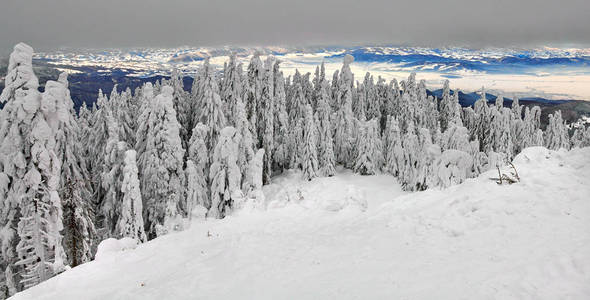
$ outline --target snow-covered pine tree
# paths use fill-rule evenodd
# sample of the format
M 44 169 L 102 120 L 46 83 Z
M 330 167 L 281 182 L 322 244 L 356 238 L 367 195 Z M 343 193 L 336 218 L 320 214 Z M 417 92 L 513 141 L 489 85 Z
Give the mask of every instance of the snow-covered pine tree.
M 125 151 L 129 150 L 126 142 L 120 141 L 118 131 L 119 127 L 117 121 L 113 119 L 107 122 L 108 127 L 109 137 L 106 144 L 103 171 L 101 178 L 102 188 L 104 192 L 104 197 L 97 207 L 97 224 L 99 228 L 100 239 L 104 239 L 118 235 L 116 231 L 117 221 L 121 213 L 122 188 L 124 160 Z
M 387 122 L 387 116 L 396 116 L 400 113 L 399 102 L 401 97 L 400 92 L 398 81 L 395 79 L 393 79 L 387 88 L 390 92 L 385 102 L 384 107 L 384 116 Z
M 38 90 L 38 80 L 33 71 L 32 62 L 33 48 L 23 43 L 16 45 L 10 56 L 4 89 L 0 95 L 0 101 L 6 105 L 0 112 L 0 159 L 2 166 L 0 177 L 0 202 L 2 213 L 0 218 L 2 229 L 2 259 L 0 263 L 5 271 L 2 285 L 9 294 L 37 284 L 62 271 L 66 259 L 62 244 L 61 230 L 63 230 L 61 201 L 58 193 L 61 164 L 56 154 L 56 143 L 55 136 L 61 123 L 67 119 L 68 112 L 64 103 L 65 90 L 60 82 L 48 81 L 45 92 L 41 95 Z
M 289 166 L 293 168 L 299 167 L 301 163 L 301 152 L 302 154 L 304 128 L 305 124 L 304 122 L 306 106 L 308 103 L 305 94 L 300 76 L 295 76 L 295 77 L 292 87 L 292 97 L 289 113 L 289 124 L 291 125 L 288 142 L 289 158 Z
M 178 229 L 178 219 L 181 214 L 179 210 L 180 198 L 185 194 L 183 185 L 184 179 L 183 164 L 184 150 L 180 139 L 178 123 L 172 101 L 173 89 L 168 86 L 162 86 L 162 93 L 155 98 L 146 110 L 147 116 L 144 123 L 140 124 L 138 131 L 138 136 L 142 136 L 145 145 L 138 148 L 138 163 L 140 175 L 140 184 L 145 212 L 144 214 L 148 240 L 164 234 L 172 230 Z
M 464 127 L 459 124 L 451 123 L 451 126 L 446 129 L 441 138 L 440 145 L 443 151 L 451 149 L 453 150 L 457 150 L 469 153 L 471 148 L 469 140 L 469 133 L 468 129 Z
M 138 175 L 138 171 L 136 163 L 136 154 L 135 150 L 128 150 L 125 152 L 123 172 L 123 180 L 121 185 L 122 199 L 120 214 L 117 221 L 116 230 L 118 237 L 129 237 L 141 242 L 145 242 L 147 239 L 144 229 L 144 224 L 142 215 L 143 207 L 139 182 Z
M 199 83 L 201 91 L 199 92 L 200 98 L 197 99 L 197 110 L 198 116 L 194 119 L 193 124 L 196 124 L 200 122 L 207 126 L 209 130 L 206 141 L 210 152 L 215 147 L 220 130 L 225 127 L 226 121 L 224 111 L 224 107 L 219 94 L 219 87 L 215 77 L 211 69 L 208 65 L 208 60 L 206 60 L 207 66 L 203 66 L 205 73 L 198 77 L 198 80 L 204 81 Z
M 545 145 L 548 149 L 555 150 L 562 148 L 569 150 L 570 145 L 570 141 L 567 127 L 561 115 L 561 111 L 557 111 L 553 114 L 549 114 L 549 123 L 545 131 Z
M 582 127 L 576 128 L 572 137 L 571 138 L 571 149 L 576 148 L 589 147 L 590 145 L 590 127 L 586 128 Z
M 491 139 L 493 138 L 493 134 L 491 133 L 492 111 L 488 105 L 485 89 L 482 87 L 480 94 L 481 95 L 480 99 L 475 102 L 474 107 L 474 111 L 476 116 L 475 133 L 480 143 L 480 150 L 486 153 L 492 151 L 493 143 Z
M 263 184 L 269 184 L 271 180 L 273 163 L 272 156 L 272 152 L 274 149 L 274 117 L 275 119 L 274 88 L 275 83 L 274 76 L 274 70 L 275 62 L 274 57 L 269 56 L 265 63 L 262 92 L 259 106 L 260 110 L 257 112 L 259 113 L 258 120 L 259 131 L 258 135 L 260 140 L 259 146 L 265 150 L 265 154 L 263 161 Z
M 237 208 L 247 204 L 241 200 L 247 200 L 252 207 L 260 207 L 264 202 L 264 194 L 262 191 L 263 181 L 264 155 L 265 157 L 264 149 L 260 148 L 249 162 L 245 180 L 243 178 L 244 184 L 242 189 L 244 193 L 239 193 L 238 191 L 234 192 L 232 197 L 234 206 Z M 236 203 L 241 202 L 243 203 Z
M 259 107 L 261 102 L 263 85 L 265 85 L 264 80 L 264 74 L 265 70 L 262 62 L 260 58 L 260 53 L 257 51 L 251 59 L 247 69 L 246 80 L 246 87 L 244 100 L 248 119 L 252 130 L 253 140 L 258 141 L 259 140 L 258 133 L 258 119 L 257 121 Z
M 189 93 L 184 90 L 184 85 L 183 74 L 178 69 L 174 68 L 172 71 L 170 79 L 165 83 L 173 88 L 173 104 L 177 114 L 178 123 L 180 124 L 180 136 L 184 147 L 186 148 L 191 135 L 191 131 L 193 127 L 193 111 L 195 110 L 194 99 Z
M 241 179 L 241 172 L 237 164 L 238 153 L 240 137 L 238 132 L 232 127 L 225 127 L 221 132 L 217 144 L 214 149 L 212 164 L 210 170 L 209 176 L 211 184 L 211 206 L 207 214 L 208 216 L 216 218 L 222 218 L 229 213 L 233 206 L 233 202 L 237 199 L 237 194 L 241 195 L 240 185 Z
M 302 169 L 303 174 L 303 178 L 307 180 L 311 180 L 317 176 L 318 167 L 317 142 L 317 129 L 316 127 L 312 109 L 310 104 L 307 104 L 305 108 L 304 126 L 303 135 L 303 143 L 301 149 L 302 152 L 300 156 L 301 158 L 300 162 Z
M 368 94 L 366 90 L 367 88 L 364 83 L 360 85 L 357 81 L 357 88 L 353 98 L 352 106 L 353 114 L 355 118 L 361 121 L 365 121 L 367 116 L 367 103 L 368 101 L 367 96 Z M 369 76 L 369 73 L 367 71 L 367 76 Z M 367 81 L 367 78 L 364 79 Z
M 105 163 L 107 142 L 109 138 L 109 127 L 112 131 L 113 122 L 117 122 L 112 111 L 112 105 L 105 95 L 99 89 L 98 97 L 93 108 L 93 112 L 90 121 L 90 125 L 89 132 L 85 135 L 86 147 L 85 151 L 91 159 L 88 160 L 88 166 L 90 173 L 94 195 L 93 200 L 93 206 L 97 208 L 101 206 L 105 196 L 105 191 L 103 188 L 102 179 L 103 173 L 108 170 Z M 95 225 L 98 228 L 104 228 L 99 215 Z M 95 212 L 100 215 L 99 211 Z
M 452 125 L 449 124 L 453 123 L 458 126 L 461 121 L 461 107 L 458 101 L 459 92 L 455 91 L 452 96 L 450 93 L 449 81 L 445 80 L 443 91 L 442 98 L 440 102 L 440 111 L 439 115 L 441 131 L 444 133 L 446 129 Z
M 524 127 L 524 135 L 526 138 L 523 142 L 523 148 L 534 146 L 540 146 L 544 145 L 543 134 L 540 128 L 540 122 L 541 110 L 538 106 L 534 106 L 531 110 L 527 107 L 525 108 Z
M 399 176 L 401 169 L 402 171 L 404 160 L 404 151 L 402 147 L 401 131 L 399 127 L 399 124 L 396 118 L 392 116 L 388 116 L 388 119 L 386 127 L 383 138 L 385 162 L 385 171 L 386 171 L 395 176 Z
M 68 264 L 73 267 L 91 260 L 95 246 L 96 231 L 94 223 L 94 214 L 91 200 L 93 195 L 90 174 L 87 166 L 81 129 L 75 115 L 74 104 L 69 94 L 67 78 L 67 74 L 63 72 L 60 76 L 59 84 L 51 83 L 45 87 L 47 91 L 52 93 L 54 97 L 61 99 L 64 107 L 68 114 L 64 121 L 60 125 L 56 134 L 57 148 L 56 154 L 62 163 L 59 190 L 59 194 L 62 202 L 63 210 L 64 237 L 63 242 L 66 255 L 68 259 Z M 86 129 L 89 112 L 83 104 L 80 118 Z
M 128 87 L 128 89 L 119 93 L 117 91 L 117 84 L 112 89 L 109 101 L 111 106 L 112 113 L 118 123 L 119 139 L 131 145 L 135 143 L 135 137 L 136 125 L 131 115 L 131 109 L 130 102 L 131 96 L 131 92 Z
M 373 76 L 367 72 L 363 84 L 365 88 L 366 108 L 366 119 L 369 120 L 373 119 L 380 120 L 381 118 L 381 100 L 379 97 L 377 89 L 374 82 Z
M 495 107 L 490 108 L 491 119 L 489 135 L 491 135 L 489 140 L 491 148 L 494 152 L 504 153 L 508 159 L 511 159 L 513 155 L 513 148 L 511 133 L 511 123 L 512 113 L 510 109 L 503 107 L 502 102 L 503 97 L 497 97 Z
M 234 117 L 236 113 L 235 110 L 238 100 L 242 102 L 243 89 L 242 74 L 243 70 L 241 64 L 237 62 L 236 54 L 233 52 L 231 53 L 229 63 L 224 66 L 223 78 L 221 81 L 220 95 L 225 108 L 226 116 L 228 121 L 228 125 L 236 126 Z
M 525 125 L 522 119 L 522 108 L 519 104 L 519 100 L 515 95 L 512 104 L 511 111 L 512 113 L 510 123 L 510 132 L 512 139 L 513 150 L 513 154 L 515 155 L 521 152 L 523 148 L 524 142 L 526 140 L 525 133 Z
M 282 73 L 279 69 L 280 61 L 276 61 L 274 69 L 274 78 L 275 82 L 274 93 L 275 104 L 274 123 L 273 127 L 274 131 L 274 149 L 271 154 L 265 153 L 268 155 L 272 155 L 274 163 L 277 166 L 275 168 L 282 172 L 284 168 L 288 166 L 288 149 L 289 121 L 289 117 L 287 112 L 286 101 L 285 81 Z
M 318 132 L 318 163 L 319 167 L 318 174 L 320 176 L 331 176 L 335 175 L 335 161 L 333 147 L 333 140 L 332 136 L 333 132 L 331 120 L 332 112 L 330 104 L 331 99 L 329 95 L 330 89 L 326 81 L 322 81 L 321 86 L 317 100 L 317 105 L 316 116 Z
M 373 175 L 381 168 L 381 161 L 380 157 L 382 152 L 377 120 L 376 118 L 369 121 L 359 121 L 357 126 L 359 129 L 356 139 L 357 156 L 355 160 L 354 171 L 362 175 Z
M 210 208 L 208 179 L 209 167 L 209 156 L 205 140 L 208 132 L 209 132 L 207 126 L 199 122 L 192 131 L 192 135 L 189 143 L 189 147 L 187 153 L 187 160 L 188 158 L 186 169 L 187 188 L 186 211 L 189 218 L 192 217 L 192 212 L 201 205 L 204 209 Z
M 352 166 L 354 159 L 351 155 L 353 151 L 353 130 L 354 125 L 352 107 L 352 91 L 353 77 L 350 66 L 354 59 L 351 55 L 345 55 L 337 87 L 336 96 L 337 107 L 335 121 L 335 133 L 334 137 L 335 149 L 334 147 L 336 160 L 340 163 L 348 167 Z

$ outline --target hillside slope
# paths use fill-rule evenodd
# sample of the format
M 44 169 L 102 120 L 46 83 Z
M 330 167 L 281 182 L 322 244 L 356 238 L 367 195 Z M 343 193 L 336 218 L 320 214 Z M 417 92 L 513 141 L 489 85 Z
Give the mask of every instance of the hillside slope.
M 514 160 L 523 181 L 512 185 L 498 185 L 489 178 L 497 175 L 495 170 L 445 190 L 432 190 L 416 193 L 403 193 L 390 175 L 360 177 L 343 171 L 333 178 L 322 178 L 303 183 L 295 172 L 281 176 L 265 189 L 267 210 L 244 210 L 222 220 L 197 221 L 186 231 L 165 236 L 126 251 L 104 254 L 97 260 L 69 270 L 37 286 L 16 295 L 13 299 L 586 299 L 590 296 L 590 148 L 561 152 L 550 151 L 543 148 L 528 148 Z

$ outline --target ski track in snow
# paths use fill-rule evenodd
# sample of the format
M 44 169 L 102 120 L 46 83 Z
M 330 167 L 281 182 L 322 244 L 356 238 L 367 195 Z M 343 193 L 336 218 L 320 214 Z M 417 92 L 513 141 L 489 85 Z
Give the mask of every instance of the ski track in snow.
M 13 299 L 590 299 L 590 148 L 561 151 L 552 151 L 539 147 L 526 149 L 514 161 L 522 179 L 521 183 L 500 186 L 488 178 L 497 176 L 496 169 L 449 189 L 410 193 L 403 192 L 389 175 L 360 176 L 341 170 L 333 178 L 319 178 L 309 182 L 301 181 L 299 172 L 289 172 L 274 179 L 273 184 L 265 187 L 267 210 L 245 209 L 221 220 L 198 220 L 185 232 L 170 234 L 139 246 L 135 249 L 115 253 L 67 271 L 37 286 L 16 295 Z M 363 197 L 368 205 L 365 211 Z

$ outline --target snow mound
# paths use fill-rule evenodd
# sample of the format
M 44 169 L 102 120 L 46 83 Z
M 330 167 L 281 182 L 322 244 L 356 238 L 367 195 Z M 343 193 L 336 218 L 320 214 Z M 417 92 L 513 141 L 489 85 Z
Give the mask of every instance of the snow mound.
M 110 238 L 104 240 L 98 245 L 97 252 L 95 256 L 95 260 L 98 261 L 106 259 L 122 251 L 131 250 L 137 248 L 138 242 L 134 239 L 126 237 L 120 239 Z
M 312 181 L 300 180 L 301 174 L 300 172 L 289 171 L 287 175 L 276 178 L 273 185 L 264 188 L 265 194 L 270 195 L 268 201 L 268 209 L 280 208 L 290 205 L 300 206 L 306 209 L 318 209 L 333 212 L 338 212 L 343 210 L 365 212 L 368 208 L 368 204 L 366 192 L 367 186 L 371 186 L 371 183 L 363 184 L 359 184 L 359 182 L 350 182 L 350 176 L 357 177 L 348 171 L 342 172 L 336 177 L 316 178 Z M 382 176 L 374 176 L 360 177 L 369 182 L 373 180 L 380 182 L 384 180 L 391 181 L 392 177 L 380 175 Z M 393 189 L 390 194 L 393 195 L 401 193 L 398 189 Z

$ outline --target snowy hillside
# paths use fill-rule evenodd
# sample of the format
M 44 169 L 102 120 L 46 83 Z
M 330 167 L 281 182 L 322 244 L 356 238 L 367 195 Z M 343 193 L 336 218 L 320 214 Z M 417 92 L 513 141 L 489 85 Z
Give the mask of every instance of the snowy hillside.
M 404 193 L 389 175 L 361 176 L 343 170 L 332 178 L 317 178 L 310 182 L 301 181 L 299 174 L 291 173 L 278 178 L 264 188 L 267 209 L 245 209 L 225 218 L 194 222 L 189 230 L 160 237 L 129 250 L 113 253 L 101 253 L 95 261 L 78 266 L 17 295 L 12 299 L 590 299 L 590 148 L 576 149 L 569 152 L 528 147 L 513 160 L 523 181 L 512 185 L 498 185 L 489 178 L 498 176 L 495 169 L 449 189 Z

